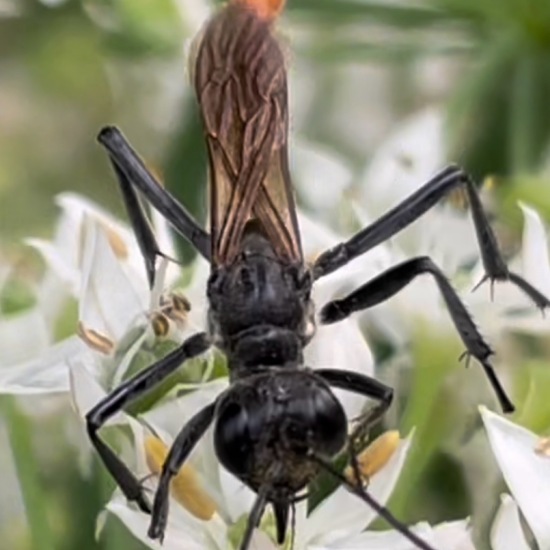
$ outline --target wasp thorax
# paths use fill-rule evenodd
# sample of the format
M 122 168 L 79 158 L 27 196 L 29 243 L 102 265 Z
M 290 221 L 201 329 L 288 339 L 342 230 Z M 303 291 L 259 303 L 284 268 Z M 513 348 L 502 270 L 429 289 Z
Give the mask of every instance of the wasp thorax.
M 271 498 L 277 500 L 289 498 L 308 484 L 317 473 L 317 464 L 308 457 L 313 454 L 331 457 L 340 451 L 345 443 L 347 422 L 342 406 L 325 383 L 310 371 L 286 371 L 273 368 L 273 371 L 247 378 L 234 384 L 219 403 L 214 437 L 216 452 L 222 464 L 254 490 L 266 484 Z

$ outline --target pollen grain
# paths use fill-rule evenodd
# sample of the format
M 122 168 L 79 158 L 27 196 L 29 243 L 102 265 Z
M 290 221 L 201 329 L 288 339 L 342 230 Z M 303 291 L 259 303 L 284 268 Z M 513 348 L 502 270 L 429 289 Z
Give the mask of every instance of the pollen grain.
M 206 521 L 211 520 L 217 509 L 216 504 L 201 486 L 198 476 L 195 470 L 192 466 L 184 464 L 178 473 L 172 480 L 170 488 L 172 497 L 190 513 L 199 519 Z M 161 473 L 163 465 L 168 453 L 168 448 L 160 439 L 154 436 L 148 436 L 145 440 L 144 444 L 147 464 L 150 471 L 157 476 Z
M 366 447 L 357 457 L 357 461 L 360 473 L 363 481 L 368 482 L 372 476 L 384 468 L 394 454 L 398 447 L 400 442 L 400 436 L 398 431 L 388 431 L 382 434 Z M 354 484 L 355 478 L 352 466 L 348 466 L 344 472 L 347 479 Z

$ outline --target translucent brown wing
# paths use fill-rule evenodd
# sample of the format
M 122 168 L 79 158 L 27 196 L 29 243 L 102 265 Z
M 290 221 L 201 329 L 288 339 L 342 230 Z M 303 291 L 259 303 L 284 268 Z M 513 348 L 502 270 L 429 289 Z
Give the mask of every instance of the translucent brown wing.
M 284 58 L 276 39 L 272 34 L 269 22 L 241 4 L 230 4 L 208 23 L 198 47 L 195 68 L 195 85 L 205 127 L 210 167 L 210 180 L 212 260 L 215 265 L 230 264 L 239 254 L 244 229 L 249 221 L 256 220 L 270 241 L 277 256 L 284 261 L 302 261 L 302 256 L 293 196 L 288 168 L 287 147 L 288 119 L 286 74 Z

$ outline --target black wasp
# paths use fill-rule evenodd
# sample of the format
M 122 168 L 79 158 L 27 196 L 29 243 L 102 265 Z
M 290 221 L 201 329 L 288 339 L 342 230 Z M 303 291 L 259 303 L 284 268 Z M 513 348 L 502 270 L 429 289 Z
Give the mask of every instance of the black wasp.
M 103 128 L 98 138 L 109 154 L 144 258 L 150 285 L 154 282 L 156 257 L 161 254 L 137 194 L 138 190 L 212 266 L 206 292 L 209 300 L 208 332 L 191 336 L 176 350 L 122 384 L 87 414 L 87 429 L 94 447 L 127 498 L 151 515 L 149 537 L 161 540 L 167 524 L 169 484 L 208 427 L 214 422 L 215 451 L 223 466 L 257 493 L 241 548 L 245 549 L 268 503 L 274 508 L 278 542 L 284 542 L 290 509 L 301 493 L 322 469 L 328 470 L 373 507 L 420 548 L 432 548 L 376 504 L 364 489 L 350 482 L 331 465 L 331 460 L 346 447 L 348 419 L 330 388 L 341 388 L 378 401 L 356 432 L 364 432 L 383 415 L 392 402 L 392 389 L 376 380 L 354 372 L 328 368 L 312 370 L 303 365 L 303 350 L 316 332 L 311 290 L 316 280 L 336 270 L 411 224 L 452 190 L 463 186 L 468 195 L 487 279 L 491 282 L 509 280 L 519 287 L 542 309 L 549 305 L 547 298 L 506 267 L 472 181 L 458 166 L 448 166 L 409 197 L 353 237 L 321 254 L 310 268 L 304 263 L 288 166 L 288 117 L 286 67 L 283 55 L 272 29 L 275 13 L 283 3 L 279 0 L 232 0 L 207 23 L 197 48 L 193 79 L 204 128 L 209 161 L 210 193 L 210 234 L 203 230 L 181 204 L 157 182 L 119 131 L 112 127 Z M 188 359 L 205 352 L 212 345 L 226 353 L 231 386 L 212 403 L 198 412 L 180 431 L 165 461 L 152 507 L 144 495 L 141 484 L 98 435 L 99 428 L 111 416 L 163 380 Z M 488 361 L 492 352 L 442 271 L 428 256 L 410 259 L 383 272 L 347 296 L 323 305 L 319 317 L 321 323 L 333 323 L 389 299 L 417 276 L 427 274 L 433 276 L 467 352 L 481 363 L 505 412 L 514 410 Z M 355 461 L 351 437 L 350 460 Z

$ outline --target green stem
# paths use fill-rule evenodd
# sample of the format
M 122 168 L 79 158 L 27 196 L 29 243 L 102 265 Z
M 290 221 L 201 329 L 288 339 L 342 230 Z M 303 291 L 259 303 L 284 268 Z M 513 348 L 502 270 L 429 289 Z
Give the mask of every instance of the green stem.
M 525 56 L 517 64 L 515 73 L 512 78 L 511 102 L 510 111 L 510 126 L 509 133 L 511 166 L 514 173 L 524 172 L 534 168 L 534 160 L 536 148 L 535 135 L 536 118 L 539 114 L 536 107 L 536 99 L 533 86 L 536 76 L 534 62 L 529 56 Z
M 35 459 L 35 455 L 32 443 L 32 429 L 31 422 L 19 409 L 14 397 L 4 397 L 2 401 L 1 409 L 6 422 L 10 445 L 25 508 L 31 541 L 30 548 L 34 550 L 55 550 L 54 538 L 48 522 L 48 499 L 41 487 L 41 481 L 39 473 L 40 468 Z

